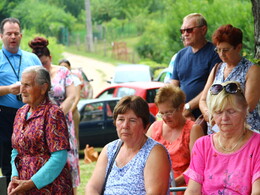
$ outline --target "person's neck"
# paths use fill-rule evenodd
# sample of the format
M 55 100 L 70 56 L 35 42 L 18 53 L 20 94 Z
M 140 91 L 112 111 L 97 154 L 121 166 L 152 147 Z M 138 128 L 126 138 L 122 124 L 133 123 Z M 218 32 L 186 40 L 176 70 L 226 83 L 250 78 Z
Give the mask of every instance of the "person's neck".
M 207 40 L 205 39 L 204 39 L 197 44 L 193 46 L 192 45 L 192 49 L 193 53 L 196 53 L 197 52 L 207 44 Z
M 4 47 L 5 50 L 13 54 L 14 54 L 18 53 L 19 49 L 20 48 L 16 48 L 10 49 L 11 48 L 8 49 Z
M 232 62 L 227 63 L 227 68 L 233 68 L 238 65 L 242 58 L 240 55 L 238 56 L 233 58 Z

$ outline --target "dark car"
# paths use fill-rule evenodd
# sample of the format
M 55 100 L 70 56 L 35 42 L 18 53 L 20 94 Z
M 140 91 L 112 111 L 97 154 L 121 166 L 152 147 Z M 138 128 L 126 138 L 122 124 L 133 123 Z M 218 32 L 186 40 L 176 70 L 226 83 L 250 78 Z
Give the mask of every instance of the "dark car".
M 116 128 L 113 123 L 113 111 L 116 105 L 120 98 L 111 98 L 107 99 L 94 99 L 80 100 L 78 107 L 81 117 L 80 116 L 79 133 L 79 137 L 80 149 L 84 149 L 87 144 L 94 147 L 103 147 L 108 143 L 118 138 Z M 150 121 L 153 122 L 155 121 L 155 117 L 151 114 L 150 117 Z

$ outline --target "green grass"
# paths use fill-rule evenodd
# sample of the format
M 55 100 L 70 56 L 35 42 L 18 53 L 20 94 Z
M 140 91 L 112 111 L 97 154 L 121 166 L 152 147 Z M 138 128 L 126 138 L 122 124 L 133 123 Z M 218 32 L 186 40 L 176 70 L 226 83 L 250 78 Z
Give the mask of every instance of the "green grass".
M 79 165 L 80 167 L 80 176 L 81 182 L 77 190 L 78 194 L 79 195 L 84 195 L 84 193 L 85 187 L 92 174 L 93 171 L 96 164 L 96 162 L 91 163 L 89 164 L 85 164 L 83 159 L 80 159 Z

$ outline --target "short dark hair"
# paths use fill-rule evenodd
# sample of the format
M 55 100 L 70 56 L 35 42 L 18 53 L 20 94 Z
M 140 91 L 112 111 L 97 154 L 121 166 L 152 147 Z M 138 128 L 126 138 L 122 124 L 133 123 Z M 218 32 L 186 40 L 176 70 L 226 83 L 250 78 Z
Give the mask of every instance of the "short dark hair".
M 71 66 L 70 62 L 66 59 L 63 59 L 59 61 L 59 65 L 62 63 L 66 63 L 70 68 Z
M 122 97 L 115 107 L 113 113 L 114 124 L 119 114 L 123 114 L 130 110 L 132 110 L 135 114 L 136 116 L 141 118 L 143 123 L 143 127 L 146 129 L 150 123 L 149 121 L 150 113 L 148 103 L 142 98 L 139 96 L 132 95 L 128 96 Z
M 242 31 L 238 28 L 234 27 L 230 24 L 226 24 L 228 25 L 223 25 L 218 28 L 214 33 L 212 36 L 212 42 L 216 45 L 222 42 L 226 42 L 235 47 L 240 44 L 242 44 L 243 35 Z
M 17 23 L 19 25 L 20 31 L 21 33 L 21 28 L 20 21 L 16 18 L 4 18 L 6 19 L 2 20 L 0 27 L 0 33 L 3 34 L 4 32 L 4 24 L 8 22 L 11 23 Z

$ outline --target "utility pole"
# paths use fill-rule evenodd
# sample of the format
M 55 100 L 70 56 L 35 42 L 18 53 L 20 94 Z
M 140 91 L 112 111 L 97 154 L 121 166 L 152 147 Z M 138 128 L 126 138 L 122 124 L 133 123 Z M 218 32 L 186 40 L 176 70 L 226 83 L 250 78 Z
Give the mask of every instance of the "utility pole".
M 92 27 L 91 11 L 90 6 L 90 0 L 85 0 L 85 4 L 86 16 L 86 28 L 87 34 L 86 36 L 87 48 L 86 48 L 88 52 L 94 52 L 93 36 Z

